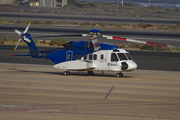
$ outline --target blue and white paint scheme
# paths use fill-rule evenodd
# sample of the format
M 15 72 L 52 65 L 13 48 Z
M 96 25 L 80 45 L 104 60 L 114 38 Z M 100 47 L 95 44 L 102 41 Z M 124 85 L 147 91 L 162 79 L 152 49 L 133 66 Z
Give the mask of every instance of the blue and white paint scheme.
M 27 43 L 28 47 L 29 47 L 29 51 L 27 55 L 12 55 L 15 56 L 30 56 L 34 58 L 42 58 L 49 59 L 55 64 L 53 67 L 61 70 L 64 71 L 64 75 L 66 75 L 70 74 L 70 71 L 87 71 L 88 76 L 89 75 L 94 75 L 93 71 L 108 71 L 117 72 L 117 77 L 123 76 L 122 72 L 127 71 L 132 71 L 136 69 L 137 68 L 137 64 L 133 61 L 129 53 L 129 52 L 124 49 L 120 48 L 113 44 L 103 43 L 99 43 L 98 40 L 99 35 L 100 31 L 95 29 L 94 30 L 90 30 L 90 34 L 84 34 L 81 36 L 89 36 L 91 37 L 91 41 L 78 41 L 80 42 L 72 41 L 67 43 L 63 45 L 65 47 L 63 48 L 53 49 L 49 50 L 45 50 L 39 51 L 34 42 L 31 36 L 27 31 L 29 29 L 30 23 L 22 34 L 20 31 L 16 30 L 14 31 L 22 38 L 20 38 L 18 43 L 15 48 L 16 49 L 20 41 L 21 40 L 22 40 Z
M 86 47 L 88 43 L 88 42 L 81 41 L 79 42 L 72 42 L 75 44 L 82 44 L 82 47 L 78 48 L 79 47 L 75 47 L 69 50 L 58 50 L 48 54 L 48 58 L 55 63 L 54 67 L 61 70 L 68 71 L 74 70 L 83 71 L 112 71 L 116 72 L 129 71 L 135 70 L 137 68 L 137 64 L 134 62 L 130 56 L 129 52 L 123 49 L 119 48 L 115 45 L 104 43 L 100 43 L 101 48 L 99 50 L 95 51 L 91 48 Z M 91 41 L 90 44 L 92 44 Z M 66 57 L 61 57 L 64 56 Z

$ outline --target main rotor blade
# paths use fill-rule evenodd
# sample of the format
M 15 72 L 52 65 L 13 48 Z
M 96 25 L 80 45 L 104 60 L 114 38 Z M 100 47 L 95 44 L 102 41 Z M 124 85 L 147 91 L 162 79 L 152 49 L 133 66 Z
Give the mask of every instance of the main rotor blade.
M 84 35 L 80 34 L 77 34 L 73 35 L 49 35 L 41 36 L 27 37 L 28 38 L 35 38 L 48 37 L 82 37 Z
M 176 48 L 175 46 L 167 45 L 157 43 L 142 41 L 136 40 L 125 38 L 112 36 L 102 35 L 102 37 L 106 37 L 108 39 L 118 40 L 132 42 L 145 44 L 149 44 L 158 46 L 169 47 L 177 49 Z
M 31 22 L 30 22 L 23 33 L 25 34 L 28 30 L 31 24 Z
M 14 49 L 15 50 L 16 50 L 21 40 L 21 38 L 20 38 L 17 44 Z

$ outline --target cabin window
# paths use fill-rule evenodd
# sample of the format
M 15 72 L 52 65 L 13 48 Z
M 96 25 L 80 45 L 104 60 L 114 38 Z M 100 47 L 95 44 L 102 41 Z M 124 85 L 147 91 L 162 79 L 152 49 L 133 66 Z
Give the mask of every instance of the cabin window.
M 97 60 L 97 56 L 98 55 L 94 54 L 94 60 Z
M 102 53 L 100 58 L 102 59 L 100 60 L 104 59 L 104 55 Z
M 77 58 L 77 54 L 74 54 L 73 57 L 74 60 L 78 59 Z
M 132 58 L 129 53 L 125 53 L 129 60 L 132 60 Z
M 84 60 L 88 59 L 87 58 L 87 54 L 84 54 Z
M 118 59 L 116 53 L 111 53 L 111 61 L 118 61 Z
M 118 56 L 120 60 L 127 60 L 127 58 L 124 53 L 117 53 Z
M 68 54 L 68 60 L 71 60 L 71 54 Z
M 81 54 L 78 54 L 78 58 L 80 61 L 81 58 Z
M 89 60 L 92 60 L 92 54 L 89 55 Z

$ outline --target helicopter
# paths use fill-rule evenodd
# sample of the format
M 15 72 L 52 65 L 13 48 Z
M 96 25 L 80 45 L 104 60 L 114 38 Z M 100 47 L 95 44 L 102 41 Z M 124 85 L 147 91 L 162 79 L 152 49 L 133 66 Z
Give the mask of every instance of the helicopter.
M 173 47 L 174 49 L 174 46 L 166 45 L 155 43 L 135 40 L 113 36 L 101 35 L 101 31 L 96 29 L 89 30 L 90 34 L 86 34 L 64 35 L 53 35 L 39 36 L 31 37 L 30 33 L 27 33 L 28 30 L 31 24 L 31 21 L 27 26 L 24 32 L 22 33 L 16 29 L 14 30 L 19 36 L 19 40 L 17 44 L 14 49 L 15 50 L 16 50 L 21 40 L 22 40 L 27 43 L 29 50 L 27 54 L 19 55 L 10 55 L 13 56 L 29 56 L 33 58 L 39 58 L 50 59 L 55 65 L 52 67 L 59 69 L 63 71 L 63 75 L 70 75 L 70 71 L 87 71 L 87 75 L 95 75 L 93 71 L 98 71 L 103 73 L 104 75 L 104 71 L 117 72 L 116 76 L 119 77 L 123 77 L 123 73 L 122 72 L 134 71 L 137 67 L 137 65 L 133 60 L 129 52 L 126 50 L 122 48 L 118 48 L 118 46 L 113 44 L 105 43 L 101 43 L 99 42 L 99 38 L 105 38 L 113 40 L 119 40 L 139 43 L 155 45 L 167 47 Z M 90 41 L 81 41 L 77 42 L 75 41 L 71 41 L 62 45 L 64 47 L 62 48 L 60 47 L 58 48 L 46 50 L 41 50 L 39 51 L 32 38 L 49 37 L 66 37 L 64 36 L 80 37 L 78 36 L 85 37 L 90 37 Z

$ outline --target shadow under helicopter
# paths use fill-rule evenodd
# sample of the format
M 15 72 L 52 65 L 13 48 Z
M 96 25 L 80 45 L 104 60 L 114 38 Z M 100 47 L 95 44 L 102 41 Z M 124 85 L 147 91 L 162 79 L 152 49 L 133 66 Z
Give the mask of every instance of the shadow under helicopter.
M 88 77 L 89 76 L 94 77 L 92 76 L 97 77 L 116 77 L 116 74 L 115 71 L 113 75 L 113 71 L 111 74 L 107 72 L 106 71 L 103 75 L 101 72 L 95 72 L 95 75 L 87 75 L 86 72 L 82 71 L 72 71 L 70 75 L 65 75 L 68 76 L 84 76 Z M 32 71 L 20 69 L 12 68 L 7 70 L 10 72 L 16 73 L 20 74 L 21 73 L 35 73 L 44 74 L 59 75 L 66 76 L 62 74 L 64 73 L 62 72 L 53 72 L 39 71 Z M 132 76 L 128 76 L 124 75 L 123 77 L 118 77 L 121 78 L 134 78 Z

